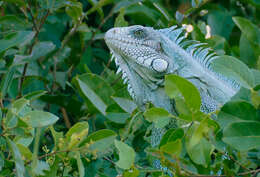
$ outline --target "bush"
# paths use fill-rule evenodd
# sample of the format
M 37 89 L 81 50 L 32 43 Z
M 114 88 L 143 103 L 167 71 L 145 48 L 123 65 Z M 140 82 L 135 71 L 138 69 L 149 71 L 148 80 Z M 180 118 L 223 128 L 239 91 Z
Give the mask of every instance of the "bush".
M 0 108 L 0 176 L 88 176 L 100 176 L 104 177 L 121 176 L 127 177 L 164 176 L 259 176 L 260 168 L 260 71 L 260 15 L 260 3 L 256 0 L 234 0 L 226 1 L 192 0 L 165 1 L 159 0 L 103 0 L 97 1 L 49 0 L 1 0 L 0 5 Z M 109 60 L 110 55 L 103 39 L 105 31 L 115 26 L 126 26 L 135 24 L 163 28 L 180 24 L 192 25 L 193 30 L 189 34 L 189 38 L 208 43 L 219 54 L 230 59 L 232 67 L 225 67 L 228 63 L 218 62 L 221 72 L 227 72 L 243 82 L 243 87 L 230 101 L 213 113 L 207 114 L 201 112 L 199 108 L 201 101 L 197 89 L 184 79 L 173 75 L 166 76 L 166 93 L 170 95 L 178 86 L 184 106 L 179 116 L 172 115 L 162 108 L 150 107 L 143 113 L 130 97 L 120 76 L 115 74 L 115 64 Z M 166 119 L 176 119 L 180 128 L 167 129 L 158 147 L 150 147 L 152 125 L 163 127 Z M 187 98 L 188 92 L 180 86 L 184 84 L 190 86 L 190 92 L 198 96 L 191 99 Z M 157 158 L 167 170 L 154 168 Z

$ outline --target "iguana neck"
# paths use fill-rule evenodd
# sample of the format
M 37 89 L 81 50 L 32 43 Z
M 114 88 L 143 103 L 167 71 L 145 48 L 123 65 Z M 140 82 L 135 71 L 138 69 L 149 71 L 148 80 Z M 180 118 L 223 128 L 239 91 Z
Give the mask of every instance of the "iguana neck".
M 134 63 L 128 63 L 126 58 L 123 57 L 125 56 L 120 56 L 113 52 L 113 58 L 115 58 L 115 62 L 118 67 L 118 72 L 116 73 L 122 72 L 122 77 L 124 81 L 127 85 L 128 91 L 132 97 L 143 111 L 145 108 L 146 103 L 152 103 L 154 106 L 163 108 L 170 112 L 175 114 L 173 103 L 173 99 L 172 101 L 165 93 L 163 85 L 164 80 L 165 79 L 161 78 L 154 79 L 146 77 L 150 77 L 146 70 L 138 69 L 137 71 L 136 67 L 139 67 Z M 144 78 L 148 78 L 147 79 L 144 80 Z

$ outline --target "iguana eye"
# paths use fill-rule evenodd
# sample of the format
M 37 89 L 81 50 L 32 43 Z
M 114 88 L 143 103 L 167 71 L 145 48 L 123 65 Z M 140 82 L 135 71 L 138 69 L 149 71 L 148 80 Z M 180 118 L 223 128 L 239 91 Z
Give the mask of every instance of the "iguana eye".
M 139 29 L 135 29 L 133 32 L 134 36 L 138 38 L 145 38 L 147 35 L 143 29 L 137 28 Z

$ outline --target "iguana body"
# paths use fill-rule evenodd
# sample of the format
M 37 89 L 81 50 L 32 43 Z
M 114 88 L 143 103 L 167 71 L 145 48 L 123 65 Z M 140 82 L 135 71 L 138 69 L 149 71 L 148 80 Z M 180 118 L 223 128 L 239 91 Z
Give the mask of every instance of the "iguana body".
M 211 112 L 217 109 L 218 106 L 222 105 L 227 101 L 238 91 L 240 86 L 236 82 L 217 73 L 211 68 L 211 63 L 217 57 L 215 53 L 208 48 L 205 47 L 205 44 L 191 40 L 187 40 L 184 34 L 184 29 L 174 26 L 166 29 L 156 30 L 150 27 L 145 27 L 137 25 L 139 26 L 122 27 L 110 29 L 105 36 L 105 40 L 112 53 L 113 57 L 118 67 L 118 72 L 122 72 L 123 78 L 128 85 L 128 90 L 131 95 L 141 107 L 147 102 L 152 102 L 156 107 L 161 107 L 174 114 L 174 103 L 165 93 L 163 88 L 164 80 L 164 75 L 173 73 L 185 78 L 192 82 L 199 90 L 202 100 L 201 110 L 204 112 Z

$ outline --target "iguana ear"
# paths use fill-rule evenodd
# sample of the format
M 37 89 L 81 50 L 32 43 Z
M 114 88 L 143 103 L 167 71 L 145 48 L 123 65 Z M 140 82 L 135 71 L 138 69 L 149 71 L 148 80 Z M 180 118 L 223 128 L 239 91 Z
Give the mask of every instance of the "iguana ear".
M 168 62 L 162 59 L 154 59 L 152 62 L 152 68 L 156 71 L 162 73 L 160 72 L 165 72 L 167 69 L 169 64 L 168 63 Z

